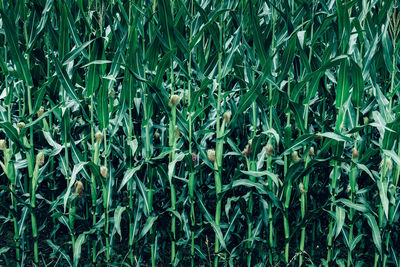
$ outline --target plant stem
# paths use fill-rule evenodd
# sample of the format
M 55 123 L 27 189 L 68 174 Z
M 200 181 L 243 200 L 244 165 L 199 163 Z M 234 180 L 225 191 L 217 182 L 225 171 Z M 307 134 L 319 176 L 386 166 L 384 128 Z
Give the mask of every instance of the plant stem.
M 292 188 L 292 178 L 287 179 L 288 167 L 288 157 L 286 154 L 284 157 L 284 174 L 285 180 L 287 180 L 287 185 L 284 189 L 284 198 L 285 196 L 284 209 L 283 220 L 284 224 L 285 246 L 285 263 L 288 264 L 289 262 L 290 247 L 290 243 L 289 239 L 290 235 L 289 212 L 289 208 Z M 287 120 L 285 130 L 285 144 L 288 145 L 291 141 L 292 137 L 291 135 L 290 112 L 286 112 L 286 118 Z M 288 85 L 288 95 L 290 99 L 290 79 Z
M 253 214 L 254 201 L 253 198 L 253 192 L 249 191 L 248 211 L 248 218 L 247 225 L 248 223 L 247 235 L 247 239 L 249 239 L 247 243 L 247 248 L 248 252 L 247 257 L 247 266 L 253 266 L 251 265 L 252 259 L 252 255 L 251 251 L 253 242 L 251 241 L 250 240 L 252 237 L 252 232 L 253 220 L 252 222 Z M 256 162 L 253 158 L 249 161 L 247 157 L 246 158 L 247 166 L 249 171 L 256 171 Z M 249 178 L 251 182 L 255 182 L 255 177 L 253 176 L 249 176 Z
M 144 118 L 146 123 L 142 126 L 145 128 L 145 147 L 146 155 L 145 153 L 146 163 L 146 170 L 148 185 L 147 200 L 149 207 L 149 216 L 151 216 L 153 211 L 154 180 L 153 173 L 153 169 L 149 163 L 151 155 L 150 144 L 150 131 L 148 121 L 149 123 L 150 117 L 145 107 L 144 110 Z M 152 267 L 156 267 L 156 258 L 155 243 L 154 245 L 155 239 L 155 228 L 153 224 L 150 230 L 150 241 L 151 259 L 151 263 Z M 147 105 L 152 104 L 147 102 L 148 93 L 147 92 L 147 88 L 145 83 L 141 83 L 141 89 L 143 98 L 143 102 Z M 142 61 L 145 62 L 146 47 L 145 40 L 145 36 L 142 36 Z M 144 23 L 142 23 L 143 27 L 141 32 L 145 32 Z M 141 2 L 141 6 L 145 6 L 143 0 Z M 144 69 L 142 75 L 146 75 Z
M 299 266 L 302 266 L 303 262 L 303 257 L 304 247 L 306 235 L 306 229 L 305 218 L 307 210 L 307 205 L 308 195 L 307 195 L 309 183 L 310 175 L 308 174 L 303 177 L 304 192 L 301 193 L 300 201 L 301 205 L 301 217 L 303 222 L 302 231 L 301 229 L 300 251 L 301 253 L 299 257 Z M 308 102 L 305 104 L 304 127 L 306 131 L 304 134 L 308 133 L 308 120 L 309 106 Z M 311 59 L 313 48 L 311 45 L 308 57 L 308 63 L 311 64 Z M 307 168 L 310 160 L 310 156 L 306 155 L 305 163 L 304 168 Z M 310 39 L 312 43 L 314 31 L 314 26 L 312 23 L 311 28 L 311 34 Z M 305 95 L 309 94 L 308 93 L 309 87 L 309 81 L 306 85 Z M 314 16 L 314 6 L 313 4 L 312 13 L 312 20 Z M 306 147 L 304 146 L 302 151 L 306 152 Z
M 380 178 L 381 182 L 385 181 L 387 179 L 386 175 L 387 175 L 388 168 L 387 163 L 387 157 L 386 155 L 382 157 L 383 163 L 382 165 Z M 383 209 L 381 201 L 378 206 L 378 224 L 380 232 L 383 233 L 383 220 L 384 214 Z M 374 267 L 377 267 L 379 262 L 379 258 L 382 256 L 379 253 L 377 249 L 375 249 L 374 262 Z M 381 266 L 385 266 L 383 265 L 378 265 Z
M 389 250 L 390 239 L 390 235 L 392 231 L 394 215 L 395 215 L 395 189 L 397 188 L 398 184 L 398 180 L 400 176 L 400 166 L 396 165 L 395 173 L 393 182 L 389 187 L 390 200 L 389 203 L 389 216 L 387 225 L 388 229 L 385 242 L 385 252 L 383 255 L 382 266 L 386 266 Z M 398 140 L 398 155 L 400 158 L 400 137 Z
M 36 208 L 36 194 L 37 184 L 39 169 L 39 164 L 37 161 L 34 168 L 33 176 L 31 182 L 31 194 L 30 192 L 31 200 L 31 204 L 30 202 L 31 208 L 31 217 L 32 231 L 32 235 L 34 242 L 34 266 L 38 266 L 39 261 L 38 256 L 39 255 L 38 250 L 38 234 L 36 216 L 35 212 Z
M 330 190 L 331 196 L 331 200 L 330 211 L 333 212 L 335 199 L 336 192 L 335 194 L 336 187 L 336 183 L 338 176 L 339 169 L 339 165 L 337 161 L 334 161 L 334 171 L 331 184 L 332 186 Z M 333 247 L 332 249 L 333 237 L 333 227 L 334 221 L 331 217 L 329 225 L 328 244 L 328 248 L 327 261 L 328 265 L 331 261 L 332 253 Z
M 128 183 L 129 199 L 129 240 L 128 240 L 130 264 L 133 266 L 134 264 L 134 250 L 133 245 L 134 241 L 133 239 L 134 231 L 134 224 L 133 220 L 134 212 L 134 203 L 133 198 L 134 194 L 133 189 L 133 179 L 130 179 Z M 134 20 L 132 17 L 132 2 L 129 2 L 129 28 L 128 26 L 129 35 L 128 39 L 129 41 L 127 57 L 127 61 L 133 64 L 132 55 L 136 50 L 136 43 L 134 43 L 137 34 L 136 30 L 137 16 L 137 12 L 135 12 Z M 128 145 L 129 147 L 133 139 L 133 123 L 132 110 L 133 94 L 132 90 L 135 86 L 132 78 L 130 73 L 126 72 L 126 76 L 127 81 L 126 86 L 128 86 L 127 90 L 129 93 L 127 97 L 129 118 L 128 133 Z M 129 149 L 128 160 L 128 164 L 129 168 L 132 168 L 132 163 L 134 159 L 134 156 L 131 149 Z
M 305 219 L 307 208 L 307 196 L 309 181 L 309 174 L 308 174 L 304 176 L 303 181 L 304 188 L 304 192 L 301 192 L 300 202 L 301 204 L 301 215 L 303 226 L 302 224 L 301 230 L 300 251 L 304 253 L 304 249 L 306 234 L 306 228 Z M 307 168 L 310 161 L 310 157 L 311 156 L 307 155 L 305 161 L 304 169 L 305 168 L 306 169 Z M 303 259 L 302 254 L 300 254 L 299 261 L 299 265 L 300 267 L 303 263 Z
M 222 200 L 220 194 L 222 190 L 222 168 L 223 146 L 224 142 L 222 138 L 225 126 L 225 121 L 224 119 L 221 126 L 221 113 L 222 82 L 222 78 L 221 74 L 222 68 L 223 38 L 223 15 L 220 15 L 219 38 L 218 65 L 218 91 L 216 113 L 216 160 L 214 164 L 215 171 L 214 172 L 216 196 L 217 199 L 215 215 L 215 223 L 218 228 L 220 226 L 221 210 Z M 217 235 L 215 232 L 215 244 L 214 251 L 215 255 L 214 260 L 214 267 L 217 267 L 219 264 L 219 240 Z M 222 8 L 224 5 L 224 0 L 221 3 Z
M 107 264 L 111 263 L 110 262 L 110 252 L 111 248 L 109 240 L 110 239 L 109 232 L 109 212 L 108 193 L 109 195 L 108 188 L 108 182 L 109 184 L 111 178 L 110 175 L 111 171 L 109 169 L 108 171 L 107 178 L 103 184 L 103 204 L 105 216 L 105 223 L 104 228 L 106 247 L 106 254 Z M 107 135 L 106 128 L 103 129 L 104 147 L 104 165 L 107 169 L 107 157 L 108 153 L 107 148 L 108 150 L 107 143 Z
M 134 207 L 133 206 L 133 180 L 131 179 L 128 184 L 129 188 L 129 239 L 128 243 L 129 247 L 129 252 L 130 262 L 132 266 L 134 264 L 133 247 L 133 230 L 134 226 L 132 218 L 133 214 Z M 132 110 L 131 106 L 128 109 L 129 114 L 129 118 L 128 139 L 128 146 L 132 141 L 133 124 L 132 122 L 133 118 L 132 117 Z M 129 168 L 131 168 L 134 155 L 130 152 L 128 159 L 129 164 Z M 130 102 L 129 106 L 130 105 L 131 105 L 131 100 Z
M 351 191 L 350 196 L 352 203 L 355 203 L 356 186 L 357 170 L 357 157 L 353 157 L 352 159 L 350 177 L 350 187 Z M 349 221 L 350 219 L 349 239 L 349 243 L 351 242 L 353 238 L 354 224 L 355 209 L 354 208 L 350 208 Z M 350 267 L 352 261 L 351 250 L 349 249 L 348 253 L 347 266 Z M 357 106 L 356 113 L 356 122 L 355 126 L 357 127 L 358 126 L 359 116 L 359 109 Z M 357 141 L 358 135 L 356 132 L 355 137 L 355 142 L 354 147 L 353 149 L 357 150 Z
M 174 264 L 176 252 L 176 218 L 174 213 L 176 209 L 176 192 L 174 180 L 175 170 L 174 168 L 170 183 L 171 205 L 171 210 L 173 211 L 171 219 L 171 231 L 172 235 L 171 246 L 171 264 Z M 176 118 L 176 105 L 173 104 L 171 108 L 171 114 L 172 120 L 169 124 L 169 145 L 172 150 L 169 157 L 170 164 L 175 158 L 175 154 L 176 140 L 175 136 Z M 171 70 L 170 74 L 171 90 L 171 97 L 175 92 L 174 78 L 173 59 L 171 59 Z M 168 34 L 169 46 L 172 50 L 172 44 L 168 30 Z M 173 11 L 173 7 L 171 7 L 171 13 Z
M 382 266 L 386 266 L 389 250 L 390 233 L 391 233 L 393 221 L 393 217 L 395 201 L 391 201 L 390 200 L 389 208 L 388 221 L 386 227 L 388 228 L 385 243 L 385 248 L 382 261 Z M 395 76 L 397 72 L 397 58 L 394 54 L 392 61 L 391 83 L 389 92 L 391 96 L 392 94 L 395 87 Z M 400 172 L 399 170 L 399 166 L 397 165 L 394 178 L 389 180 L 389 187 L 396 188 L 399 177 Z M 391 116 L 393 97 L 392 95 L 389 101 L 389 105 L 388 114 L 386 119 L 386 123 L 391 121 Z M 393 40 L 393 51 L 396 51 L 396 42 L 397 41 Z M 380 223 L 379 227 L 382 228 L 383 220 L 380 217 Z M 382 210 L 382 204 L 379 207 L 380 214 L 382 213 L 381 208 Z M 400 155 L 400 143 L 399 146 L 398 155 Z M 394 199 L 394 193 L 391 197 Z M 397 141 L 400 142 L 400 140 Z
M 13 217 L 14 235 L 15 246 L 15 250 L 17 265 L 19 267 L 21 259 L 20 256 L 20 238 L 18 228 L 17 206 L 16 197 L 15 198 L 16 192 L 16 185 L 17 181 L 15 175 L 15 170 L 13 165 L 10 168 L 9 164 L 13 164 L 10 162 L 12 153 L 12 143 L 9 139 L 9 149 L 5 148 L 4 149 L 3 153 L 5 170 L 7 170 L 7 178 L 11 181 L 10 185 L 12 209 L 14 213 Z M 8 101 L 7 110 L 7 119 L 9 123 L 12 123 L 11 117 L 11 89 L 8 84 L 8 72 L 5 76 L 5 85 L 7 94 L 10 98 Z M 4 57 L 7 62 L 7 48 L 4 44 Z M 9 169 L 12 169 L 12 173 L 9 173 Z M 4 37 L 5 41 L 6 44 L 6 37 Z
M 274 265 L 275 246 L 274 237 L 275 233 L 274 232 L 272 206 L 272 202 L 270 201 L 268 202 L 269 232 L 269 264 Z M 275 52 L 275 41 L 276 35 L 275 37 L 276 19 L 276 13 L 274 8 L 271 9 L 272 23 L 272 41 L 270 53 L 272 59 Z M 269 110 L 269 128 L 273 130 L 273 118 L 272 114 L 273 108 L 273 102 L 272 83 L 270 82 L 268 83 L 269 95 L 269 103 L 270 101 Z M 267 155 L 267 170 L 272 172 L 272 168 L 271 163 L 272 163 L 272 159 L 271 155 Z M 274 189 L 272 179 L 268 175 L 268 183 L 269 189 L 273 194 Z
M 195 211 L 194 204 L 195 206 L 195 197 L 194 193 L 196 184 L 194 167 L 191 167 L 189 175 L 189 186 L 190 208 L 191 230 L 191 267 L 195 267 L 195 226 L 196 222 Z M 189 142 L 189 154 L 192 155 L 192 111 L 191 104 L 192 104 L 191 100 L 192 90 L 191 84 L 192 80 L 191 81 L 192 65 L 191 67 L 192 61 L 192 50 L 189 50 L 188 71 L 189 78 L 188 79 L 188 101 L 187 105 L 188 109 L 188 130 L 189 134 L 188 138 Z M 190 25 L 189 40 L 189 44 L 192 42 L 193 20 L 192 21 L 193 13 L 193 0 L 190 0 L 190 19 L 191 17 Z M 197 158 L 193 165 L 197 164 Z
M 93 93 L 90 97 L 90 113 L 91 129 L 91 133 L 92 155 L 92 161 L 96 166 L 99 162 L 99 149 L 100 143 L 95 142 L 94 129 L 94 118 Z M 91 181 L 90 186 L 91 184 L 92 216 L 92 226 L 96 225 L 97 207 L 96 203 L 97 201 L 97 195 L 96 178 L 92 172 L 91 177 Z M 95 267 L 96 265 L 96 239 L 95 237 L 92 241 L 92 263 Z
M 35 195 L 36 193 L 31 183 L 31 193 L 30 191 L 31 199 L 31 219 L 32 229 L 33 235 L 32 235 L 34 243 L 34 265 L 37 266 L 39 262 L 38 257 L 38 238 L 37 225 L 35 213 L 35 203 L 36 197 Z M 29 171 L 33 169 L 34 162 L 34 158 L 33 133 L 33 128 L 34 127 L 30 126 L 30 152 L 27 152 L 27 157 L 29 154 L 28 161 L 28 165 L 29 176 L 31 179 L 32 183 L 35 178 L 34 175 L 34 171 Z M 32 104 L 31 91 L 31 87 L 29 86 L 27 87 L 28 99 L 28 104 L 29 114 L 33 114 Z M 32 115 L 29 120 L 31 124 L 32 120 Z M 28 61 L 29 63 L 29 58 Z M 36 170 L 36 165 L 35 168 Z
M 18 228 L 17 205 L 16 198 L 15 196 L 17 192 L 16 191 L 16 184 L 17 180 L 15 176 L 15 170 L 13 162 L 11 160 L 12 151 L 11 150 L 11 146 L 10 144 L 10 148 L 4 148 L 3 152 L 4 162 L 4 168 L 3 170 L 5 173 L 10 182 L 10 186 L 9 186 L 11 193 L 10 192 L 11 200 L 11 210 L 13 211 L 11 214 L 13 218 L 14 233 L 15 251 L 16 256 L 17 266 L 20 266 L 21 257 L 20 256 L 20 244 L 19 237 L 20 239 Z
M 336 195 L 336 184 L 340 174 L 339 173 L 340 163 L 336 160 L 334 160 L 334 167 L 330 190 L 331 198 L 330 212 L 333 213 Z M 332 259 L 333 245 L 333 233 L 334 219 L 330 217 L 329 227 L 328 242 L 327 247 L 328 245 L 327 260 L 327 264 L 331 264 L 330 263 Z M 341 126 L 343 121 L 343 118 L 344 114 L 343 107 L 339 107 L 336 123 L 335 128 L 335 132 L 340 133 Z M 334 145 L 333 149 L 334 155 L 335 153 L 337 157 L 341 155 L 339 155 L 341 143 L 337 141 Z

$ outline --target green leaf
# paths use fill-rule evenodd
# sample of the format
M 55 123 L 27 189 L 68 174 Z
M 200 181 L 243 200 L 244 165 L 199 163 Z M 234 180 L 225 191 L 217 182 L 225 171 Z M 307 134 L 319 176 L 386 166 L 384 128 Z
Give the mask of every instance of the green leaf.
M 175 169 L 175 167 L 176 163 L 182 161 L 186 154 L 184 153 L 179 153 L 179 154 L 175 156 L 174 160 L 168 164 L 168 177 L 170 184 L 172 181 L 173 176 Z
M 205 22 L 207 23 L 201 25 L 199 29 L 192 38 L 192 40 L 190 43 L 190 50 L 200 41 L 202 36 L 203 36 L 203 33 L 210 28 L 214 28 L 212 27 L 215 26 L 215 20 L 217 20 L 221 14 L 225 13 L 226 12 L 230 10 L 228 9 L 222 9 L 212 14 L 211 18 L 205 18 Z M 201 7 L 197 2 L 195 2 L 196 8 L 200 11 L 204 11 Z M 218 43 L 214 45 L 217 45 L 219 49 L 219 45 Z
M 304 123 L 304 106 L 300 104 L 293 102 L 289 101 L 289 106 L 291 110 L 294 114 L 297 127 L 300 128 L 303 133 L 307 133 Z
M 373 241 L 380 255 L 382 255 L 382 245 L 381 234 L 378 226 L 376 221 L 374 217 L 371 213 L 365 213 L 364 216 L 365 216 L 370 227 L 372 232 Z
M 253 1 L 249 1 L 248 4 L 249 4 L 249 8 L 250 14 L 249 13 L 250 23 L 251 27 L 250 27 L 252 34 L 254 46 L 258 54 L 261 64 L 262 67 L 265 67 L 267 63 L 269 47 L 265 47 L 265 38 L 267 35 L 261 31 L 260 23 L 256 8 L 255 7 L 252 2 Z M 263 26 L 268 29 L 268 25 L 267 27 Z
M 148 192 L 148 190 L 144 184 L 136 177 L 135 176 L 135 180 L 140 192 L 145 203 L 145 208 L 146 206 L 145 213 L 146 215 L 149 214 L 150 209 L 150 205 L 152 205 L 152 203 L 149 203 L 147 196 Z
M 67 202 L 71 192 L 71 190 L 74 185 L 78 174 L 87 163 L 85 162 L 80 162 L 80 163 L 74 166 L 67 190 L 63 197 L 63 202 L 64 212 L 66 212 L 66 208 Z M 67 171 L 69 171 L 68 169 Z
M 383 181 L 380 179 L 376 181 L 377 185 L 381 202 L 384 213 L 387 220 L 388 218 L 389 214 L 389 208 L 388 189 L 388 185 L 386 181 Z
M 338 141 L 349 142 L 351 141 L 351 138 L 348 137 L 337 133 L 331 132 L 327 132 L 323 133 L 318 133 L 315 135 L 327 138 Z
M 126 209 L 126 207 L 123 207 L 119 206 L 115 209 L 114 214 L 114 226 L 117 232 L 120 236 L 120 240 L 122 240 L 121 228 L 120 226 L 122 214 Z
M 158 216 L 152 216 L 148 217 L 146 222 L 140 234 L 139 239 L 140 239 L 146 235 L 147 233 L 152 227 L 154 223 L 158 218 Z
M 44 241 L 52 248 L 54 252 L 57 252 L 57 254 L 61 255 L 61 259 L 62 257 L 69 265 L 70 266 L 74 266 L 71 264 L 71 260 L 69 255 L 59 246 L 55 244 L 50 240 L 49 239 Z
M 87 236 L 83 233 L 79 235 L 75 242 L 75 244 L 73 254 L 73 266 L 76 267 L 78 266 L 80 257 L 81 255 L 81 248 L 84 242 L 85 242 L 86 237 Z
M 384 149 L 383 151 L 385 155 L 389 157 L 399 166 L 400 166 L 400 158 L 394 151 L 390 150 L 386 150 Z
M 20 50 L 19 51 L 20 46 L 18 43 L 18 31 L 15 26 L 16 26 L 8 17 L 5 13 L 1 7 L 0 12 L 2 18 L 3 26 L 5 32 L 9 48 L 10 48 L 11 54 L 15 61 L 14 62 L 16 65 L 18 73 L 21 79 L 25 81 L 26 85 L 29 87 L 34 87 L 31 74 L 28 68 L 28 63 L 26 59 L 22 54 Z
M 345 218 L 345 209 L 339 206 L 336 206 L 336 225 L 336 233 L 335 237 L 337 237 L 340 233 L 343 227 Z
M 343 61 L 340 65 L 338 75 L 338 81 L 336 91 L 336 101 L 335 105 L 337 109 L 342 108 L 347 99 L 348 99 L 350 91 L 349 74 L 349 69 L 347 61 Z
M 210 223 L 217 237 L 218 238 L 222 248 L 226 249 L 226 244 L 220 226 L 215 223 L 212 217 L 208 211 L 201 198 L 197 195 L 197 198 L 200 205 L 199 205 L 201 209 L 203 212 L 203 214 L 208 223 Z
M 355 61 L 351 60 L 351 70 L 352 72 L 351 77 L 353 84 L 352 98 L 352 102 L 355 108 L 359 108 L 363 105 L 364 101 L 363 102 L 364 90 L 364 80 L 362 75 L 362 71 L 361 69 Z
M 294 141 L 293 144 L 282 153 L 282 156 L 291 154 L 292 152 L 301 148 L 308 144 L 311 140 L 315 138 L 315 135 L 313 134 L 303 134 Z
M 240 180 L 235 180 L 232 185 L 232 189 L 233 188 L 240 186 L 252 187 L 256 188 L 259 193 L 264 194 L 268 194 L 266 189 L 265 186 L 257 182 L 253 182 L 247 179 L 238 179 Z
M 375 179 L 371 171 L 363 164 L 357 163 L 356 165 L 358 166 L 356 167 L 362 170 L 367 173 L 370 177 L 371 179 L 375 181 Z
M 338 202 L 340 202 L 344 204 L 346 206 L 353 209 L 363 213 L 368 212 L 368 208 L 364 205 L 355 203 L 351 201 L 348 199 L 339 199 L 335 201 Z
M 283 184 L 282 183 L 275 174 L 266 170 L 264 171 L 245 171 L 241 170 L 241 172 L 249 176 L 258 177 L 267 176 L 272 179 L 276 186 L 278 187 Z
M 99 68 L 100 67 L 95 64 L 91 64 L 88 69 L 86 77 L 86 97 L 91 96 L 96 92 L 99 86 L 100 82 L 100 77 Z M 97 58 L 99 53 L 98 48 L 99 50 L 102 45 L 102 39 L 98 38 L 94 42 L 90 50 L 89 58 L 90 62 L 95 62 Z
M 154 84 L 155 82 L 156 87 L 160 87 L 163 80 L 164 75 L 166 70 L 170 64 L 171 58 L 175 51 L 171 50 L 166 53 L 158 64 L 157 67 L 156 71 L 156 75 L 154 79 Z
M 93 39 L 84 43 L 70 51 L 69 53 L 65 55 L 65 60 L 64 58 L 63 63 L 62 65 L 66 65 L 73 61 L 76 58 L 81 54 L 84 49 L 92 43 L 95 39 Z
M 127 170 L 124 176 L 120 186 L 118 190 L 118 193 L 123 188 L 130 179 L 132 179 L 133 175 L 142 167 L 142 164 L 139 164 L 139 165 L 131 169 Z
M 240 97 L 240 101 L 237 109 L 233 115 L 233 117 L 229 125 L 229 126 L 234 125 L 239 115 L 241 115 L 246 109 L 250 107 L 250 106 L 257 98 L 261 92 L 260 88 L 263 84 L 265 81 L 267 77 L 266 78 L 265 72 L 263 75 L 258 78 L 254 84 L 249 90 L 247 93 Z
M 108 127 L 109 121 L 108 100 L 108 86 L 104 83 L 103 82 L 98 93 L 96 96 L 97 106 L 97 113 L 100 124 L 100 129 L 105 129 Z
M 296 50 L 297 36 L 296 34 L 293 34 L 288 43 L 286 48 L 283 53 L 282 57 L 281 70 L 279 78 L 277 83 L 281 83 L 279 81 L 281 81 L 286 77 L 289 70 L 292 65 L 294 58 Z
M 392 73 L 393 69 L 393 64 L 392 60 L 393 56 L 393 46 L 392 41 L 388 33 L 388 27 L 386 26 L 382 36 L 382 37 L 383 57 L 385 62 L 385 65 L 389 73 Z
M 89 168 L 94 176 L 98 178 L 102 177 L 101 176 L 100 171 L 100 167 L 93 162 L 91 161 L 86 164 Z
M 5 132 L 7 137 L 11 139 L 14 143 L 20 147 L 27 149 L 27 147 L 22 143 L 18 133 L 16 129 L 13 127 L 11 123 L 7 122 L 0 122 L 0 128 L 2 128 Z
M 50 12 L 53 6 L 54 0 L 47 0 L 42 12 L 39 24 L 37 26 L 34 32 L 34 37 L 32 41 L 30 41 L 28 45 L 30 51 L 34 46 L 33 45 L 41 36 L 40 34 L 45 27 L 47 23 Z
M 63 68 L 60 62 L 55 56 L 54 54 L 52 55 L 53 63 L 54 63 L 57 75 L 63 87 L 67 94 L 68 95 L 77 103 L 80 104 L 80 102 L 77 95 L 76 94 L 74 86 L 73 87 L 72 82 L 68 76 L 66 72 Z
M 358 234 L 357 236 L 350 241 L 349 246 L 349 250 L 352 251 L 354 250 L 356 246 L 361 240 L 365 235 L 366 234 Z

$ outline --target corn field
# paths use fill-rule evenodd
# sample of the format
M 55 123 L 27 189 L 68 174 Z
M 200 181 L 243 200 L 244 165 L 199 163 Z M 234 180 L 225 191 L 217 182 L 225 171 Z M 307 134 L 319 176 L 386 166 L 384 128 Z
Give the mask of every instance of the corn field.
M 395 0 L 246 0 L 0 0 L 0 266 L 348 266 L 400 266 L 400 98 L 400 2 Z

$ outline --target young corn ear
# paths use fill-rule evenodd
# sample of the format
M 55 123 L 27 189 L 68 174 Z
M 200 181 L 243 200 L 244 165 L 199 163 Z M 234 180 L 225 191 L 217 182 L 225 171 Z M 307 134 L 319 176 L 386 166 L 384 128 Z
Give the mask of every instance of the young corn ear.
M 101 166 L 100 169 L 100 173 L 102 177 L 106 179 L 108 176 L 108 171 L 107 167 L 103 166 Z
M 7 149 L 7 144 L 5 140 L 4 139 L 0 139 L 0 149 L 4 151 Z
M 81 198 L 82 198 L 83 194 L 84 187 L 82 182 L 80 181 L 76 181 L 74 185 L 75 190 L 73 191 L 80 196 L 78 197 Z

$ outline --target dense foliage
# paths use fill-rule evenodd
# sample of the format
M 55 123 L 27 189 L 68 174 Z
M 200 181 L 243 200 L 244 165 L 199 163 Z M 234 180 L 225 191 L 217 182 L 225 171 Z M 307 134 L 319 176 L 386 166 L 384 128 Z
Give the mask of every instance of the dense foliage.
M 400 81 L 400 16 L 399 3 L 394 0 L 312 0 L 265 1 L 209 0 L 75 0 L 0 0 L 0 224 L 0 265 L 13 266 L 122 266 L 212 266 L 284 266 L 288 265 L 359 266 L 399 266 L 400 246 L 399 206 L 400 142 Z

